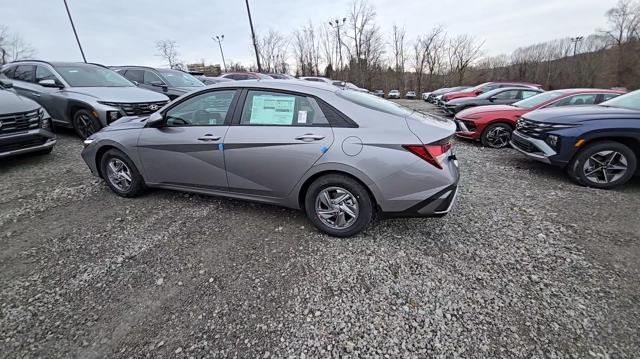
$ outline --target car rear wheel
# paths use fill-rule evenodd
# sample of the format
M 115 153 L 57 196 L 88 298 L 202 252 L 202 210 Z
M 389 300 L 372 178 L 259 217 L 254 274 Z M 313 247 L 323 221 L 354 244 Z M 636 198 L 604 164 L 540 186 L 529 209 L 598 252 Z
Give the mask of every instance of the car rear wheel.
M 484 146 L 494 148 L 503 148 L 508 146 L 511 138 L 512 129 L 509 125 L 502 123 L 497 123 L 489 126 L 484 130 L 481 136 L 481 142 Z
M 101 127 L 99 120 L 88 110 L 79 110 L 74 113 L 73 118 L 73 125 L 74 129 L 79 136 L 83 139 L 85 139 L 94 133 L 100 131 Z
M 574 158 L 569 165 L 568 169 L 570 177 L 582 185 L 596 188 L 607 189 L 622 185 L 632 178 L 635 173 L 637 164 L 637 160 L 636 156 L 632 150 L 624 144 L 613 141 L 606 141 L 591 144 L 582 149 Z
M 330 235 L 338 237 L 350 237 L 362 231 L 372 221 L 374 205 L 365 187 L 355 180 L 347 176 L 334 174 L 321 177 L 314 181 L 309 187 L 305 196 L 305 210 L 308 217 L 317 228 Z
M 101 174 L 104 179 L 113 192 L 123 197 L 135 197 L 142 193 L 145 187 L 143 179 L 133 162 L 124 154 L 120 150 L 112 149 L 105 152 L 100 161 Z

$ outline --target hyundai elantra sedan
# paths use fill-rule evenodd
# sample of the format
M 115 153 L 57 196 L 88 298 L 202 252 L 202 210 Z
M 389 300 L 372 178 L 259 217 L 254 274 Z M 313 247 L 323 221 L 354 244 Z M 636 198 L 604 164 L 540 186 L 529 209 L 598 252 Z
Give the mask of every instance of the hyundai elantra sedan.
M 122 118 L 87 139 L 82 156 L 94 175 L 103 178 L 112 191 L 123 197 L 139 196 L 147 186 L 255 201 L 304 210 L 312 223 L 322 231 L 334 236 L 345 237 L 359 233 L 370 223 L 375 214 L 410 217 L 435 217 L 448 214 L 455 200 L 459 175 L 457 162 L 450 145 L 456 128 L 452 121 L 431 117 L 369 94 L 311 82 L 297 81 L 260 80 L 222 83 L 193 92 L 168 104 L 152 115 Z

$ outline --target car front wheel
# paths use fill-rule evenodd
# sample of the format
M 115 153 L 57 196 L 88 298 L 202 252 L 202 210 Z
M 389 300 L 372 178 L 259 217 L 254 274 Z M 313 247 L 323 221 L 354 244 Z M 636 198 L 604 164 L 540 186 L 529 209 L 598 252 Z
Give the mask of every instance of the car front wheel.
M 77 134 L 83 139 L 85 139 L 94 133 L 100 131 L 101 127 L 99 120 L 88 110 L 79 110 L 74 113 L 73 118 L 73 126 Z
M 511 138 L 512 129 L 509 125 L 502 123 L 497 123 L 489 126 L 484 130 L 481 136 L 481 141 L 484 146 L 494 148 L 503 148 L 508 146 Z
M 125 197 L 134 197 L 142 193 L 145 187 L 143 179 L 133 162 L 122 152 L 116 149 L 112 149 L 105 152 L 100 161 L 101 171 L 102 176 L 111 190 L 120 196 Z
M 605 141 L 591 144 L 582 149 L 574 158 L 569 165 L 568 170 L 570 177 L 575 180 L 580 184 L 585 186 L 603 189 L 609 189 L 624 184 L 635 175 L 637 160 L 636 156 L 632 150 L 624 144 L 613 141 Z
M 330 235 L 338 237 L 350 237 L 362 231 L 372 221 L 374 206 L 372 200 L 365 187 L 355 180 L 347 176 L 335 174 L 323 176 L 314 181 L 309 187 L 305 196 L 305 210 L 308 217 L 317 228 Z

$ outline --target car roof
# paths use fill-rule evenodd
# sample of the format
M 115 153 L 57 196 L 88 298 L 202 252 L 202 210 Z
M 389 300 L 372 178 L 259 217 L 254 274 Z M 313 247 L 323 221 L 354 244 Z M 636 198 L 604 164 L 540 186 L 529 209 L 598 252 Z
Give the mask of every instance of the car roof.
M 563 89 L 553 90 L 553 92 L 561 92 L 566 94 L 587 93 L 611 93 L 622 94 L 626 93 L 625 91 L 621 90 L 607 89 L 585 88 L 573 88 L 569 89 Z
M 62 66 L 97 66 L 105 68 L 109 68 L 106 66 L 101 64 L 95 63 L 76 62 L 66 61 L 55 61 L 33 60 L 17 60 L 5 65 L 18 65 L 24 63 L 26 64 L 37 63 L 47 64 L 53 67 Z
M 244 88 L 250 88 L 255 87 L 262 88 L 277 89 L 295 91 L 305 91 L 322 90 L 334 93 L 344 89 L 330 84 L 320 82 L 300 81 L 281 80 L 273 79 L 258 79 L 256 80 L 250 80 L 238 81 L 224 82 L 208 86 L 219 88 L 225 87 Z M 344 90 L 348 92 L 352 90 Z

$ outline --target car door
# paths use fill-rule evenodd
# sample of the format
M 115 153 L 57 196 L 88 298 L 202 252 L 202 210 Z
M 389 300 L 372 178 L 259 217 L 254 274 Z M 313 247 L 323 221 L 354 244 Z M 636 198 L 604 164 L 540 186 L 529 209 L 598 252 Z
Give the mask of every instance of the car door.
M 37 99 L 38 102 L 44 107 L 55 122 L 64 122 L 64 106 L 55 105 L 60 103 L 60 88 L 56 87 L 46 87 L 39 84 L 42 80 L 52 80 L 60 86 L 64 86 L 61 81 L 49 68 L 44 65 L 36 65 L 34 87 L 37 91 L 32 91 L 32 98 Z
M 145 180 L 150 183 L 218 191 L 227 190 L 228 186 L 225 170 L 225 162 L 222 145 L 230 123 L 238 91 L 234 89 L 217 89 L 198 93 L 183 99 L 166 110 L 163 114 L 165 121 L 164 125 L 157 128 L 144 128 L 138 140 L 138 151 L 145 173 Z
M 493 96 L 494 100 L 493 99 L 493 104 L 502 104 L 506 105 L 511 104 L 517 101 L 518 95 L 520 91 L 518 90 L 505 90 Z
M 237 113 L 224 141 L 225 160 L 230 191 L 281 198 L 288 194 L 302 177 L 329 148 L 333 142 L 333 132 L 325 116 L 314 98 L 301 94 L 261 90 L 248 90 L 244 96 L 241 113 Z

